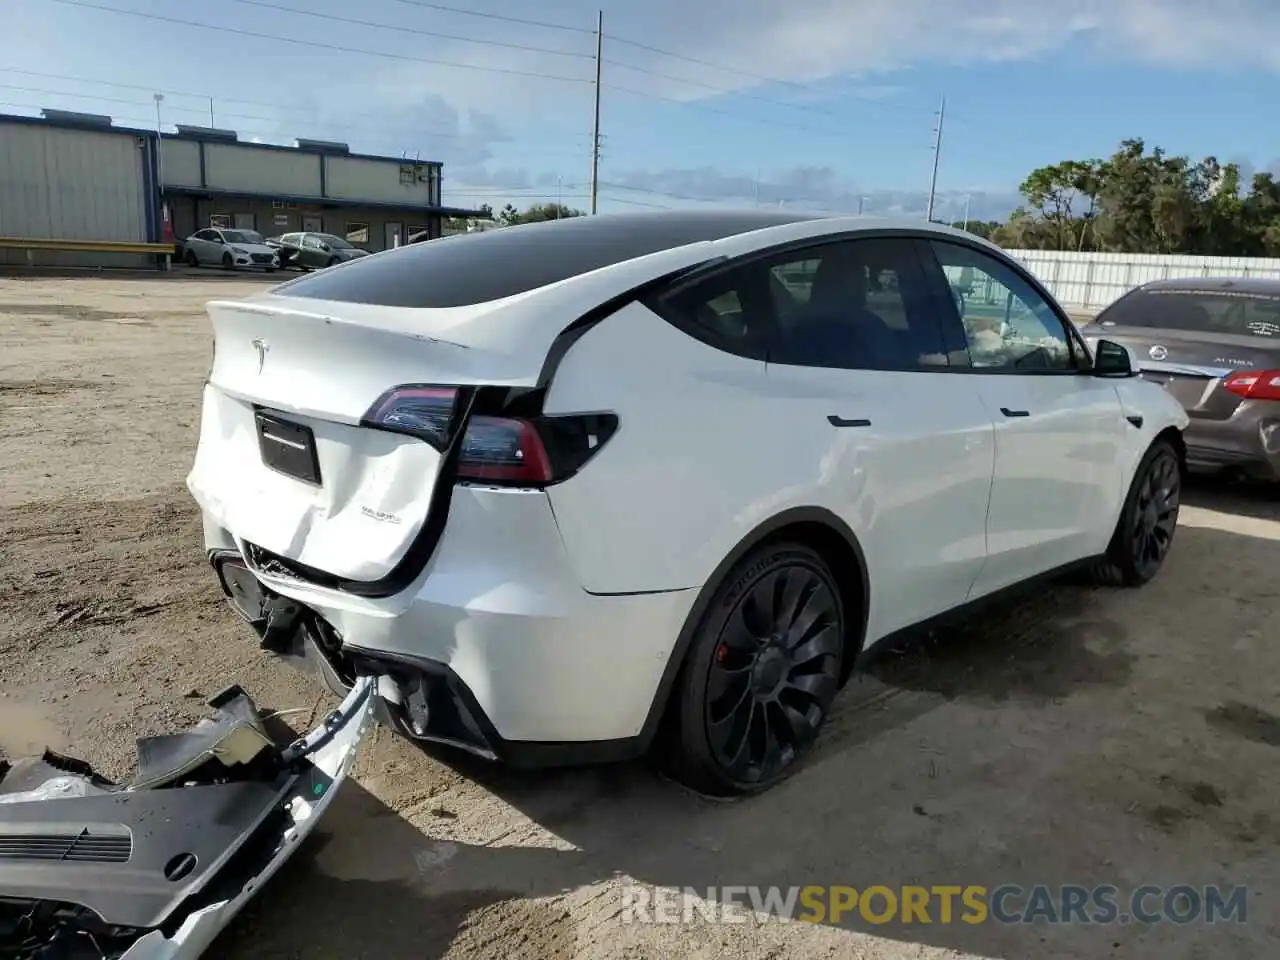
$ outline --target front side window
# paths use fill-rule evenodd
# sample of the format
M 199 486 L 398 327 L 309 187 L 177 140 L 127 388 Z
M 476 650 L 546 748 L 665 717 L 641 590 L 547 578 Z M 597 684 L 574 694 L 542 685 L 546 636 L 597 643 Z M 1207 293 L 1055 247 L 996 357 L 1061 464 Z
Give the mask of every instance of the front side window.
M 1069 335 L 1055 311 L 1035 289 L 1013 270 L 993 257 L 963 245 L 931 240 L 931 246 L 945 276 L 965 334 L 973 368 L 1017 372 L 1069 371 L 1075 368 Z

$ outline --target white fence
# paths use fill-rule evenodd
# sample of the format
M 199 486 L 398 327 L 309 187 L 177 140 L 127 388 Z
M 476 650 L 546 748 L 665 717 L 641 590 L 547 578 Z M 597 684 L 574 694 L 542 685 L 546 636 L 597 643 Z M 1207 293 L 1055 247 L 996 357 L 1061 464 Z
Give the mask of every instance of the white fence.
M 1009 250 L 1009 254 L 1021 262 L 1066 306 L 1093 311 L 1101 309 L 1138 285 L 1160 279 L 1219 277 L 1280 279 L 1280 259 L 1135 254 L 1081 253 L 1065 251 Z

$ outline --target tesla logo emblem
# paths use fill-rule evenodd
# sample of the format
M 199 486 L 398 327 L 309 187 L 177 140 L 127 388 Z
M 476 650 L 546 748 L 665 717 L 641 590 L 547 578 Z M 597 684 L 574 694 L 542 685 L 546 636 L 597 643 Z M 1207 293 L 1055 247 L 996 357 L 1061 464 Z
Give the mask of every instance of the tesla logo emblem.
M 1151 346 L 1149 353 L 1149 357 L 1154 360 L 1158 361 L 1163 360 L 1168 356 L 1168 352 L 1167 348 L 1161 345 Z
M 252 341 L 252 345 L 257 353 L 258 367 L 257 372 L 261 375 L 265 362 L 265 358 L 269 348 L 268 343 L 264 340 L 259 338 Z

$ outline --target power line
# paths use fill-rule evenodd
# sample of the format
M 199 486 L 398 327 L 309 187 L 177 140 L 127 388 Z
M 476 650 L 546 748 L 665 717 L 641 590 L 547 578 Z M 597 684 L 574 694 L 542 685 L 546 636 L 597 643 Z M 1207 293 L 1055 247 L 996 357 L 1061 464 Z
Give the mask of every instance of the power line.
M 765 75 L 713 63 L 706 60 L 674 52 L 623 37 L 611 36 L 609 41 L 712 69 L 741 76 L 761 82 L 791 87 L 808 92 L 814 90 L 813 85 L 779 79 Z
M 396 2 L 411 6 L 490 20 L 546 29 L 590 35 L 594 35 L 595 31 L 585 28 L 551 22 L 526 19 L 426 2 L 422 0 L 392 0 Z
M 841 114 L 831 110 L 806 104 L 798 104 L 730 88 L 717 86 L 630 64 L 607 57 L 604 62 L 614 66 L 674 82 L 697 87 L 722 95 L 728 95 L 783 107 L 789 109 L 817 113 L 841 119 Z
M 706 105 L 698 102 L 681 100 L 676 98 L 604 82 L 602 86 L 608 89 L 638 97 L 677 104 L 687 108 L 721 115 L 772 127 L 786 127 L 824 136 L 848 139 L 849 133 L 778 120 L 751 116 Z
M 148 105 L 138 101 L 95 94 L 78 93 L 0 83 L 0 88 L 23 93 L 46 95 L 81 100 L 144 107 Z M 278 125 L 276 130 L 248 127 L 239 128 L 238 132 L 271 136 L 279 135 L 280 118 L 230 112 L 220 112 L 222 117 L 240 120 L 258 121 Z M 353 122 L 312 121 L 301 126 L 345 133 L 357 128 L 386 130 L 385 124 L 362 124 Z M 469 140 L 472 135 L 464 133 L 446 132 L 427 128 L 420 132 L 433 139 Z M 208 107 L 177 106 L 166 106 L 165 113 L 182 112 L 205 115 Z M 530 153 L 521 149 L 521 157 L 535 156 L 558 157 L 579 152 L 575 149 L 559 153 L 548 152 Z M 45 107 L 30 105 L 26 109 L 39 110 Z M 585 145 L 581 150 L 581 156 L 586 154 Z M 124 116 L 112 118 L 125 120 Z M 137 122 L 135 117 L 129 122 Z
M 484 72 L 572 83 L 589 84 L 590 80 L 583 78 L 562 76 L 532 71 L 526 71 L 405 55 L 314 41 L 255 31 L 191 21 L 162 15 L 122 9 L 89 2 L 85 0 L 49 0 L 49 2 L 129 16 L 160 22 L 285 43 L 338 52 Z
M 253 7 L 273 10 L 345 24 L 367 27 L 432 38 L 542 54 L 592 60 L 592 55 L 580 52 L 559 50 L 524 44 L 468 37 L 422 30 L 396 24 L 389 24 L 290 7 L 262 0 L 231 0 L 234 2 Z
M 308 124 L 386 130 L 386 123 L 344 120 L 339 123 L 317 119 L 315 109 L 277 102 L 231 98 L 213 94 L 174 90 L 162 84 L 147 85 L 123 83 L 96 78 L 31 71 L 0 67 L 0 74 L 6 73 L 130 90 L 146 91 L 149 96 L 159 91 L 167 97 L 188 97 L 206 102 L 214 99 L 220 104 L 230 103 L 265 107 L 281 111 L 308 114 Z M 82 99 L 111 101 L 113 99 L 96 94 L 33 88 L 10 84 L 0 84 L 1 87 L 32 93 L 50 94 Z M 271 123 L 294 123 L 293 119 L 220 111 L 222 116 L 250 120 L 260 120 Z M 166 110 L 204 114 L 208 112 L 207 104 L 200 107 L 170 106 Z M 448 133 L 425 128 L 422 132 L 445 138 L 465 138 L 467 134 Z M 586 135 L 577 131 L 563 131 L 567 137 L 585 139 Z M 114 102 L 151 106 L 130 100 L 119 100 Z
M 665 204 L 648 202 L 612 196 L 605 197 L 611 202 L 640 207 L 660 209 L 672 209 L 671 205 Z

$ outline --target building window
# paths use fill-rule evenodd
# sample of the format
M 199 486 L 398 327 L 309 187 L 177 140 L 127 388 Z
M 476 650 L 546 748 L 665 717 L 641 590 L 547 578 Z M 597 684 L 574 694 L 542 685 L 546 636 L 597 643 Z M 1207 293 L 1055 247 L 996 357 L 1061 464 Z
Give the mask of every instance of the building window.
M 209 220 L 209 226 L 214 229 L 227 229 L 232 227 L 232 219 L 230 215 L 224 214 L 211 214 Z
M 410 225 L 407 229 L 407 243 L 414 243 L 424 241 L 430 238 L 430 232 L 428 226 L 418 226 Z
M 248 213 L 238 213 L 234 214 L 234 226 L 236 230 L 256 231 L 256 215 L 250 212 Z
M 364 244 L 369 242 L 370 232 L 368 223 L 352 222 L 347 222 L 345 232 L 345 238 L 349 243 L 356 244 Z

